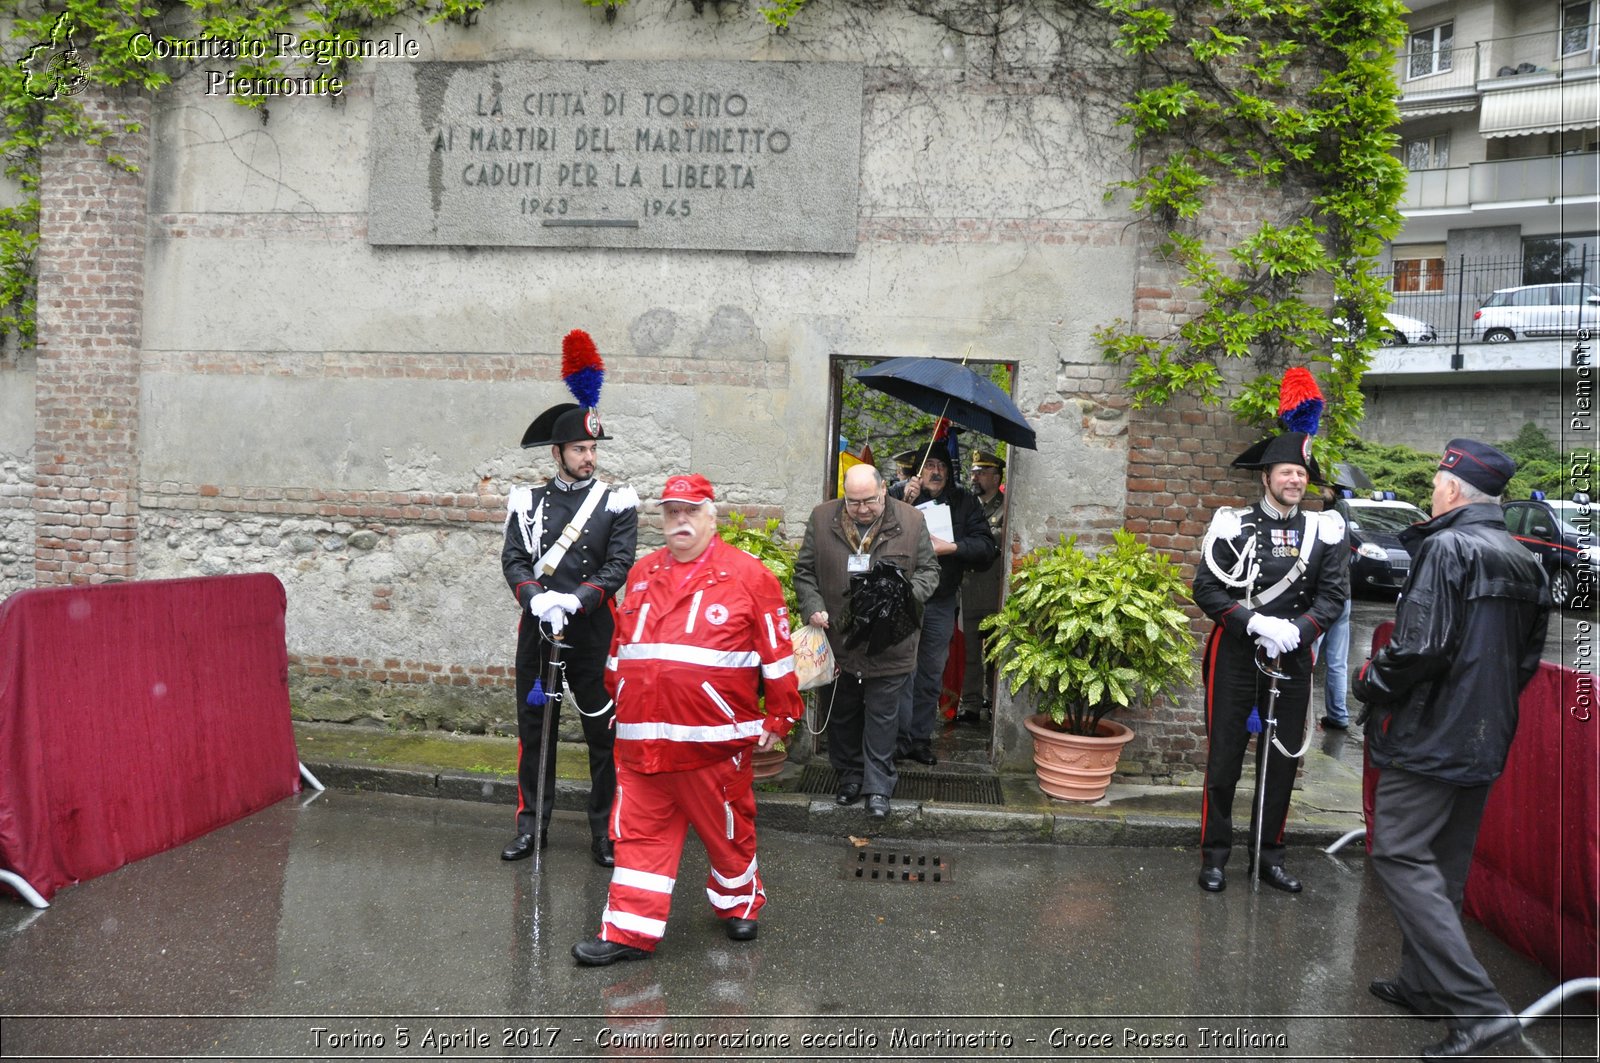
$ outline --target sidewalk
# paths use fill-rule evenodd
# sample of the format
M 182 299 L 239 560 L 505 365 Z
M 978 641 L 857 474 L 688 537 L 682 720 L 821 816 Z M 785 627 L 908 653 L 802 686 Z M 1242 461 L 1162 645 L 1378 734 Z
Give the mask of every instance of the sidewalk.
M 940 799 L 894 798 L 887 832 L 897 837 L 970 841 L 1037 842 L 1076 845 L 1193 846 L 1198 843 L 1200 786 L 1164 786 L 1114 782 L 1105 799 L 1091 803 L 1056 801 L 1044 795 L 1031 774 L 981 774 L 996 779 L 1003 804 L 976 804 Z M 515 808 L 517 743 L 511 739 L 431 733 L 408 734 L 337 725 L 297 723 L 294 729 L 302 762 L 326 787 L 503 804 Z M 1319 734 L 1308 752 L 1291 806 L 1287 832 L 1290 845 L 1323 847 L 1361 825 L 1360 734 Z M 756 784 L 761 826 L 834 837 L 865 832 L 866 820 L 860 805 L 840 808 L 830 793 L 801 793 L 805 766 L 791 761 L 777 778 Z M 559 743 L 556 811 L 582 811 L 588 791 L 586 756 L 580 744 Z M 913 771 L 901 764 L 902 792 L 915 780 L 924 790 L 944 779 L 969 778 L 971 772 Z M 1242 831 L 1248 823 L 1254 787 L 1249 757 L 1238 791 L 1234 816 Z

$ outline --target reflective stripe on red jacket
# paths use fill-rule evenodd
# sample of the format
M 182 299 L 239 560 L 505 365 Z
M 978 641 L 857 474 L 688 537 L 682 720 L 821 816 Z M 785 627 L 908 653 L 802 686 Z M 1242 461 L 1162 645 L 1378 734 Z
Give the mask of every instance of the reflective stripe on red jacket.
M 779 582 L 758 559 L 715 538 L 700 559 L 679 564 L 664 547 L 635 563 L 623 589 L 606 675 L 606 686 L 616 703 L 616 760 L 641 773 L 684 770 L 741 753 L 755 743 L 764 729 L 785 737 L 803 709 L 795 676 L 787 611 Z

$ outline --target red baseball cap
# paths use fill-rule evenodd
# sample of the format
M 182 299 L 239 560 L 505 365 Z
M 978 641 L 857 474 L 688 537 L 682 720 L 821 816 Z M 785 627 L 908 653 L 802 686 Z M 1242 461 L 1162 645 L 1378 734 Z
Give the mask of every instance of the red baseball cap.
M 716 500 L 714 486 L 704 476 L 697 474 L 680 474 L 668 477 L 663 489 L 660 503 L 677 502 L 692 504 L 702 504 Z

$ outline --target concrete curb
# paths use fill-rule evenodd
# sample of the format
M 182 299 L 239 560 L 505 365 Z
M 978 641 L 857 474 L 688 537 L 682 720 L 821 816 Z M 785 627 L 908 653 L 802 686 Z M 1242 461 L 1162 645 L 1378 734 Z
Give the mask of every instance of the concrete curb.
M 760 823 L 763 828 L 838 837 L 874 835 L 918 840 L 1135 847 L 1194 847 L 1199 827 L 1199 791 L 1181 796 L 1194 802 L 1195 814 L 1135 812 L 1117 808 L 1114 800 L 1069 809 L 1040 796 L 1025 807 L 996 807 L 932 801 L 892 800 L 889 823 L 873 832 L 859 803 L 845 808 L 824 796 L 757 789 Z M 345 761 L 306 761 L 306 766 L 329 788 L 482 802 L 508 805 L 508 824 L 517 800 L 515 779 L 470 772 L 391 767 Z M 1292 809 L 1288 832 L 1291 845 L 1323 847 L 1361 825 L 1360 815 L 1318 812 L 1316 820 L 1298 819 Z M 557 779 L 555 810 L 583 813 L 590 790 L 586 780 Z

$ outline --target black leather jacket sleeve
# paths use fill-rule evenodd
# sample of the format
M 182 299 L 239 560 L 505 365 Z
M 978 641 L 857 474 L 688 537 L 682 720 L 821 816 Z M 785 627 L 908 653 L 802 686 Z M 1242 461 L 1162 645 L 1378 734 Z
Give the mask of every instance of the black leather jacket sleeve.
M 1420 550 L 1414 566 L 1414 577 L 1397 610 L 1395 626 L 1389 642 L 1361 669 L 1352 684 L 1352 691 L 1363 703 L 1402 702 L 1416 685 L 1436 679 L 1449 671 L 1451 650 L 1458 644 L 1464 603 L 1461 595 L 1452 591 L 1465 576 L 1453 557 L 1442 557 L 1427 565 Z

